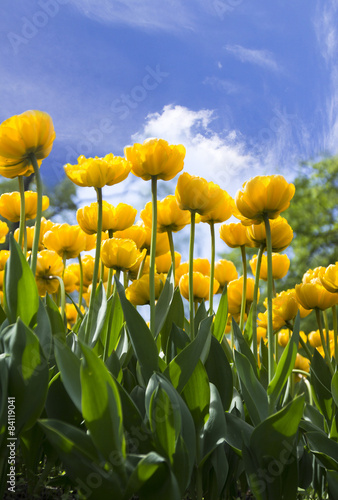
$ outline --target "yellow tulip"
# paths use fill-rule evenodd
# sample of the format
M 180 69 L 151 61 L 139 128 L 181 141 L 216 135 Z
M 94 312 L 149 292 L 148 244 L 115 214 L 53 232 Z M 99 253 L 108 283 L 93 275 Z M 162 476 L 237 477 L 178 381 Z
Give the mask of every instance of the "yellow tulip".
M 277 217 L 276 219 L 270 220 L 272 247 L 273 252 L 279 252 L 284 250 L 288 247 L 291 242 L 293 238 L 293 233 L 292 229 L 284 217 Z M 247 233 L 250 240 L 252 241 L 253 245 L 258 247 L 262 244 L 266 244 L 266 240 L 265 223 L 252 225 L 247 228 Z
M 195 258 L 197 259 L 193 259 L 193 272 L 199 272 L 206 276 L 210 276 L 210 263 L 208 259 L 200 258 Z M 175 268 L 175 282 L 177 286 L 182 275 L 189 273 L 189 264 L 188 262 L 184 262 L 179 265 L 179 266 Z
M 5 267 L 5 265 L 10 255 L 10 252 L 7 250 L 0 250 L 0 271 L 3 271 Z
M 302 283 L 295 286 L 296 293 L 298 302 L 306 309 L 312 309 L 317 308 L 323 310 L 329 308 L 338 303 L 338 295 L 329 292 L 316 280 L 306 283 Z
M 273 279 L 280 279 L 286 276 L 290 266 L 290 260 L 286 254 L 272 253 L 272 271 Z M 265 254 L 263 254 L 261 263 L 260 274 L 260 279 L 267 281 L 268 277 L 267 276 L 267 258 Z M 254 255 L 250 261 L 250 265 L 252 272 L 254 276 L 256 275 L 257 259 L 257 255 Z
M 240 313 L 241 309 L 242 296 L 243 288 L 243 275 L 240 278 L 230 281 L 227 288 L 228 298 L 228 312 L 232 315 L 236 315 Z M 252 278 L 247 278 L 246 303 L 249 304 L 253 301 L 254 285 L 254 281 Z M 259 291 L 258 296 L 259 298 Z
M 193 274 L 193 297 L 194 301 L 200 302 L 203 300 L 209 300 L 210 277 L 205 275 L 200 272 L 194 271 Z M 189 274 L 187 273 L 180 277 L 179 283 L 179 287 L 181 295 L 189 301 Z M 214 294 L 218 291 L 219 283 L 214 278 L 213 289 Z
M 44 112 L 34 110 L 30 110 L 18 115 L 16 115 L 4 121 L 0 126 L 0 175 L 9 178 L 13 178 L 20 175 L 30 175 L 34 171 L 31 160 L 31 155 L 34 154 L 40 167 L 43 158 L 47 157 L 51 151 L 55 137 L 55 133 L 52 120 L 48 114 Z
M 7 223 L 3 221 L 0 221 L 0 244 L 3 244 L 6 240 L 6 235 L 8 234 L 9 230 Z
M 299 369 L 305 371 L 305 372 L 309 372 L 310 370 L 310 360 L 306 358 L 298 353 L 297 353 L 294 367 L 295 369 Z
M 95 260 L 93 256 L 88 254 L 82 257 L 83 282 L 84 287 L 87 287 L 92 283 L 93 279 L 94 266 Z M 102 280 L 105 284 L 108 278 L 108 271 L 107 267 L 104 266 L 104 275 Z M 100 280 L 100 276 L 99 275 L 97 281 L 99 281 Z
M 140 177 L 144 180 L 149 180 L 153 177 L 164 180 L 172 180 L 183 168 L 185 155 L 186 151 L 184 145 L 169 145 L 167 141 L 153 138 L 155 139 L 148 139 L 142 144 L 137 143 L 132 146 L 125 147 L 124 152 L 127 159 L 132 165 L 131 171 L 135 176 Z
M 219 186 L 200 177 L 193 176 L 185 172 L 186 173 L 181 174 L 178 180 L 175 192 L 175 196 L 180 209 L 194 211 L 202 216 L 207 214 L 214 210 L 223 199 L 223 191 Z
M 223 224 L 220 228 L 220 237 L 230 248 L 234 248 L 242 246 L 252 247 L 253 245 L 252 241 L 248 237 L 246 228 L 243 224 L 239 223 L 232 223 L 228 224 Z
M 219 223 L 224 222 L 229 219 L 232 215 L 233 211 L 233 200 L 227 192 L 219 188 L 221 193 L 219 202 L 214 205 L 206 214 L 201 216 L 201 222 L 212 223 Z
M 20 192 L 12 192 L 10 193 L 5 193 L 0 196 L 0 215 L 8 220 L 12 222 L 18 222 L 20 219 Z M 27 191 L 25 193 L 25 219 L 27 220 L 36 218 L 37 213 L 37 192 Z M 42 211 L 46 210 L 49 206 L 49 198 L 46 196 L 42 196 Z
M 155 258 L 155 263 L 157 272 L 167 274 L 169 270 L 172 263 L 170 250 L 168 253 L 162 255 Z M 181 256 L 178 252 L 175 252 L 175 269 L 180 266 Z
M 35 231 L 35 227 L 33 226 L 31 227 L 26 227 L 27 248 L 28 251 L 32 250 L 33 243 Z M 38 248 L 39 251 L 44 249 L 45 247 L 42 242 L 42 236 L 40 233 L 40 236 Z M 14 232 L 14 237 L 17 242 L 18 242 L 19 234 L 19 228 L 17 228 Z
M 67 321 L 67 326 L 70 330 L 76 321 L 78 316 L 78 312 L 74 304 L 72 303 L 66 303 L 65 306 L 65 313 Z M 81 306 L 81 311 L 84 315 L 85 311 L 85 310 L 83 306 Z
M 83 187 L 88 187 L 101 188 L 107 185 L 110 186 L 122 182 L 129 174 L 132 165 L 124 158 L 115 156 L 111 153 L 102 158 L 97 157 L 93 158 L 85 158 L 83 155 L 78 158 L 78 164 L 72 165 L 68 163 L 64 167 L 65 172 L 69 179 L 77 185 Z
M 77 257 L 84 249 L 86 244 L 86 239 L 85 234 L 79 226 L 75 225 L 64 224 L 54 225 L 50 230 L 46 232 L 43 238 L 43 242 L 46 248 L 50 250 L 55 250 L 59 255 L 68 259 Z
M 271 219 L 277 218 L 281 212 L 285 211 L 289 206 L 295 191 L 295 186 L 287 182 L 283 176 L 279 175 L 271 175 L 269 176 L 259 176 L 252 178 L 243 184 L 242 190 L 238 190 L 235 198 L 235 202 L 238 212 L 235 216 L 242 220 L 244 225 L 259 224 L 263 222 L 265 214 Z
M 308 338 L 309 344 L 314 348 L 316 348 L 322 345 L 320 334 L 319 330 L 317 330 L 309 333 Z M 329 330 L 329 341 L 330 341 L 334 338 L 334 334 L 333 330 Z M 323 333 L 325 341 L 326 341 L 327 336 L 326 331 L 326 329 L 323 329 Z
M 78 277 L 78 275 L 68 268 L 70 267 L 66 267 L 64 271 L 63 279 L 66 293 L 71 293 L 76 290 L 79 284 Z
M 157 233 L 156 238 L 156 257 L 162 255 L 166 253 L 170 250 L 168 235 L 167 233 Z M 141 248 L 141 249 L 146 248 L 148 253 L 150 252 L 151 238 L 151 228 L 147 227 L 144 224 L 143 226 L 145 230 L 145 240 Z
M 149 304 L 150 297 L 149 292 L 149 274 L 145 274 L 139 279 L 134 281 L 126 290 L 126 297 L 132 304 L 137 305 L 142 305 Z M 163 275 L 155 274 L 155 299 L 158 299 L 163 288 L 165 280 L 165 276 Z
M 102 232 L 109 231 L 109 230 L 114 232 L 118 230 L 123 230 L 129 227 L 134 223 L 137 211 L 131 206 L 127 204 L 121 203 L 115 207 L 103 200 L 102 205 Z M 77 210 L 77 214 L 76 215 L 78 223 L 84 232 L 90 235 L 97 233 L 98 207 L 97 202 L 93 202 L 90 206 L 86 206 Z
M 41 296 L 45 296 L 47 292 L 51 294 L 56 293 L 59 287 L 59 283 L 58 279 L 51 277 L 55 276 L 62 277 L 63 268 L 63 264 L 62 259 L 55 251 L 49 250 L 43 250 L 37 254 L 37 262 L 36 273 L 35 277 L 39 294 Z
M 102 261 L 107 268 L 112 268 L 116 270 L 127 270 L 143 259 L 146 253 L 146 249 L 142 252 L 139 251 L 134 241 L 127 239 L 111 238 L 103 242 L 101 249 L 101 257 Z
M 186 211 L 180 209 L 174 195 L 170 195 L 162 200 L 157 201 L 157 231 L 161 233 L 163 232 L 170 231 L 177 232 L 190 223 L 190 214 Z M 140 216 L 146 227 L 151 228 L 152 224 L 152 202 L 148 202 L 143 210 L 141 211 Z
M 221 259 L 215 263 L 215 273 L 214 278 L 221 284 L 217 292 L 221 294 L 224 288 L 229 282 L 238 279 L 238 274 L 236 268 L 233 262 L 225 259 Z
M 332 293 L 337 293 L 338 291 L 338 262 L 334 263 L 336 264 L 332 264 L 327 267 L 324 272 L 320 277 L 321 282 L 322 284 L 326 289 L 328 291 Z
M 124 239 L 131 239 L 135 242 L 138 249 L 142 249 L 144 244 L 146 240 L 147 232 L 144 225 L 139 223 L 135 224 L 122 231 L 117 231 L 114 233 L 114 237 Z

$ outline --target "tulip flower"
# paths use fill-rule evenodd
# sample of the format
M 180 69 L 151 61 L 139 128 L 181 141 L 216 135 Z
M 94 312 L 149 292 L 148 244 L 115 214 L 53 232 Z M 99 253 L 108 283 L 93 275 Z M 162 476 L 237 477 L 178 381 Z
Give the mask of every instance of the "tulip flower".
M 40 296 L 44 296 L 48 293 L 52 294 L 56 293 L 59 287 L 59 280 L 54 277 L 58 276 L 61 279 L 64 267 L 63 264 L 62 259 L 55 251 L 49 250 L 43 250 L 37 254 L 36 280 L 38 291 Z
M 286 254 L 272 253 L 272 271 L 273 279 L 280 279 L 284 277 L 287 273 L 289 269 L 290 264 L 290 260 Z M 263 255 L 259 275 L 260 279 L 267 280 L 267 259 L 266 255 Z M 256 275 L 257 255 L 254 255 L 250 261 L 250 265 L 252 272 L 254 276 Z
M 229 282 L 238 279 L 238 274 L 236 268 L 233 262 L 225 259 L 221 259 L 215 263 L 215 279 L 219 282 L 220 286 L 217 293 L 222 293 L 224 288 Z
M 136 305 L 144 305 L 150 303 L 149 274 L 144 274 L 141 278 L 134 281 L 126 290 L 126 297 L 132 304 Z M 159 297 L 164 285 L 165 279 L 164 275 L 155 274 L 155 300 Z
M 55 225 L 48 231 L 44 234 L 43 242 L 46 248 L 50 250 L 53 250 L 65 259 L 75 258 L 84 250 L 86 242 L 86 237 L 80 226 L 65 224 Z
M 102 205 L 102 232 L 109 231 L 113 233 L 117 231 L 121 231 L 129 227 L 134 223 L 137 212 L 138 211 L 131 206 L 124 203 L 120 203 L 115 207 L 103 200 Z M 97 224 L 98 218 L 98 205 L 96 201 L 89 206 L 81 207 L 77 212 L 77 221 L 83 231 L 89 235 L 97 233 L 98 228 Z
M 5 193 L 0 196 L 0 215 L 8 220 L 12 222 L 18 222 L 20 219 L 20 192 L 12 192 L 10 193 Z M 36 192 L 26 191 L 24 195 L 25 199 L 25 219 L 27 220 L 36 218 L 37 213 L 37 198 L 38 196 Z M 42 209 L 43 211 L 47 209 L 49 205 L 49 198 L 46 196 L 42 196 Z
M 202 302 L 202 300 L 210 300 L 209 292 L 210 286 L 210 277 L 194 270 L 193 275 L 193 298 L 194 302 Z M 189 300 L 189 277 L 188 273 L 180 277 L 179 286 L 180 292 L 183 297 Z M 213 294 L 215 294 L 219 288 L 219 284 L 214 278 L 213 285 Z
M 6 239 L 6 235 L 8 234 L 9 230 L 7 223 L 3 221 L 0 221 L 0 244 L 4 243 Z

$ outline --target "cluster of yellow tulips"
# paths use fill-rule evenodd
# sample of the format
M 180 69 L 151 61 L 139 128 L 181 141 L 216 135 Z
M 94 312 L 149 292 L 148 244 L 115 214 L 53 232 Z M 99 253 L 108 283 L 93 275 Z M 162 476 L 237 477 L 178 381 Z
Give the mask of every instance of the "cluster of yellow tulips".
M 271 346 L 277 339 L 281 346 L 287 345 L 290 329 L 298 311 L 303 318 L 315 309 L 319 330 L 308 336 L 301 334 L 300 345 L 307 351 L 307 343 L 320 348 L 329 366 L 331 356 L 337 357 L 337 325 L 336 306 L 338 302 L 338 263 L 308 271 L 299 285 L 275 295 L 274 280 L 284 278 L 290 266 L 289 256 L 280 253 L 290 245 L 293 237 L 292 228 L 280 214 L 287 209 L 296 189 L 280 175 L 258 176 L 244 183 L 234 199 L 218 185 L 185 172 L 178 177 L 175 194 L 157 201 L 157 182 L 171 180 L 183 170 L 185 149 L 183 145 L 170 145 L 163 139 L 153 139 L 125 148 L 125 157 L 118 157 L 110 153 L 103 157 L 87 158 L 80 156 L 76 165 L 67 164 L 64 168 L 66 174 L 77 186 L 94 187 L 98 201 L 79 209 L 76 214 L 78 225 L 56 224 L 43 218 L 42 211 L 48 208 L 48 198 L 43 196 L 39 169 L 43 160 L 51 151 L 55 135 L 52 121 L 49 115 L 40 111 L 28 111 L 3 122 L 0 127 L 0 174 L 8 178 L 19 177 L 19 192 L 5 194 L 0 197 L 0 215 L 11 222 L 21 221 L 15 237 L 30 260 L 40 295 L 53 294 L 57 301 L 61 278 L 67 293 L 79 292 L 78 309 L 83 311 L 83 298 L 92 316 L 93 291 L 102 279 L 108 297 L 114 292 L 113 273 L 118 280 L 123 271 L 127 299 L 136 306 L 150 303 L 150 331 L 154 331 L 154 308 L 170 268 L 182 296 L 189 301 L 191 335 L 194 336 L 194 317 L 199 302 L 209 300 L 209 313 L 213 315 L 213 294 L 227 293 L 229 319 L 234 316 L 242 331 L 251 307 L 253 322 L 252 350 L 256 356 L 261 338 Z M 152 199 L 140 213 L 141 221 L 135 223 L 137 210 L 124 202 L 114 207 L 102 199 L 102 188 L 125 181 L 130 172 L 146 181 L 150 179 Z M 240 278 L 233 263 L 225 259 L 215 262 L 215 226 L 220 222 L 220 236 L 229 248 L 239 248 L 242 255 L 243 273 Z M 210 225 L 211 244 L 210 259 L 194 259 L 195 224 L 204 222 Z M 173 234 L 190 224 L 189 262 L 181 263 L 181 256 L 175 251 Z M 267 280 L 266 312 L 257 314 L 257 305 L 259 298 L 259 279 Z M 22 179 L 35 172 L 38 192 L 24 192 Z M 79 318 L 79 310 L 70 302 L 63 308 L 70 326 Z M 246 247 L 255 247 L 258 251 L 249 263 L 255 279 L 247 278 Z M 1 287 L 5 265 L 10 253 L 4 249 L 0 253 Z M 298 356 L 296 366 L 302 371 L 309 371 L 309 359 Z M 325 310 L 333 307 L 333 329 L 327 336 L 328 324 Z M 269 379 L 273 376 L 275 349 L 269 349 Z M 0 242 L 4 242 L 8 228 L 5 223 L 0 223 Z M 26 227 L 25 220 L 36 219 L 35 227 Z M 238 219 L 237 223 L 224 223 L 232 216 Z M 95 257 L 83 253 L 96 249 Z M 322 311 L 324 311 L 325 330 L 322 326 Z M 78 260 L 67 265 L 68 258 Z

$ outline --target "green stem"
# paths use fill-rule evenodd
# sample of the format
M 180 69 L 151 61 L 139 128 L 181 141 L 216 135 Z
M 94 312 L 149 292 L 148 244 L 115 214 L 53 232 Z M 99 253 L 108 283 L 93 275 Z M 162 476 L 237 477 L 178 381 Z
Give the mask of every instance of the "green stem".
M 252 336 L 252 350 L 256 360 L 257 360 L 258 356 L 257 330 L 257 317 L 258 295 L 259 285 L 260 273 L 262 258 L 265 246 L 265 244 L 261 244 L 258 251 L 256 268 L 255 279 L 253 299 L 252 308 L 253 308 L 252 315 L 252 329 L 253 327 Z
M 246 258 L 245 245 L 243 245 L 239 248 L 241 248 L 242 264 L 243 272 L 243 281 L 242 296 L 241 309 L 240 318 L 240 322 L 239 326 L 241 331 L 243 331 L 244 323 L 244 319 L 246 307 L 246 300 L 247 278 L 247 265 Z
M 98 277 L 100 260 L 101 239 L 102 235 L 102 188 L 95 188 L 97 194 L 98 212 L 97 231 L 96 248 L 94 265 L 92 285 L 92 289 L 90 297 L 88 316 L 86 327 L 85 336 L 85 342 L 88 343 L 89 339 L 89 334 L 94 311 L 93 312 L 93 308 Z
M 171 256 L 172 266 L 172 270 L 174 282 L 175 282 L 175 254 L 173 237 L 171 229 L 167 231 L 169 243 Z
M 273 324 L 272 308 L 273 288 L 272 263 L 272 248 L 271 231 L 268 214 L 264 214 L 264 219 L 266 235 L 267 261 L 267 272 L 268 276 L 267 285 L 267 304 L 268 320 L 267 325 L 268 347 L 268 383 L 270 383 L 274 375 L 274 347 Z
M 214 278 L 215 256 L 215 226 L 214 228 L 215 223 L 212 221 L 210 222 L 209 223 L 210 227 L 211 243 L 211 261 L 210 276 L 209 297 L 209 315 L 213 315 L 213 300 Z
M 191 225 L 190 232 L 189 255 L 189 301 L 190 323 L 190 334 L 192 341 L 195 337 L 194 326 L 194 308 L 193 285 L 193 256 L 194 250 L 195 228 L 195 212 L 191 210 Z
M 109 348 L 111 332 L 111 326 L 110 321 L 108 327 L 107 332 L 107 336 L 105 340 L 104 350 L 103 355 L 103 361 L 107 361 L 109 353 Z M 115 310 L 114 309 L 116 298 L 116 287 L 114 282 L 113 295 L 111 300 L 112 300 L 111 310 Z M 115 275 L 117 280 L 121 279 L 120 278 L 120 270 L 116 270 L 116 274 Z M 107 298 L 109 298 L 108 294 L 107 293 Z
M 305 342 L 301 336 L 299 336 L 299 341 L 302 347 L 306 353 L 310 361 L 312 360 L 312 354 L 310 350 Z
M 53 279 L 57 279 L 59 282 L 59 289 L 61 301 L 61 314 L 62 320 L 64 320 L 65 308 L 65 289 L 63 279 L 58 276 L 52 276 L 49 278 Z
M 113 268 L 109 268 L 108 275 L 107 283 L 107 287 L 106 294 L 108 300 L 111 294 L 112 286 L 113 272 Z M 111 229 L 107 232 L 109 232 L 109 238 L 113 238 L 113 232 Z
M 80 253 L 78 256 L 80 280 L 79 290 L 78 305 L 80 312 L 81 310 L 82 303 L 83 285 L 83 272 L 82 259 Z M 77 315 L 77 321 L 79 318 L 79 312 Z
M 338 346 L 337 335 L 338 337 L 337 330 L 337 308 L 335 304 L 334 306 L 332 306 L 333 327 L 334 333 L 334 353 L 336 362 L 338 365 Z
M 317 321 L 321 340 L 325 358 L 327 364 L 330 370 L 332 376 L 334 373 L 334 371 L 331 363 L 329 351 L 328 351 L 326 343 L 324 336 L 321 319 L 320 310 L 317 308 L 315 308 L 316 316 Z
M 27 245 L 26 223 L 25 212 L 25 194 L 23 176 L 18 176 L 19 187 L 20 195 L 20 218 L 19 233 L 18 242 L 21 248 L 23 249 L 28 246 Z M 26 257 L 26 250 L 24 254 Z
M 129 280 L 128 276 L 128 272 L 126 271 L 125 270 L 123 274 L 124 284 L 124 285 L 125 290 L 128 286 Z
M 155 261 L 156 249 L 157 227 L 157 176 L 152 176 L 151 180 L 152 202 L 152 230 L 151 234 L 150 257 L 149 282 L 150 308 L 150 330 L 153 336 L 155 336 Z
M 36 159 L 35 154 L 31 153 L 30 158 L 34 171 L 36 181 L 37 191 L 37 212 L 32 250 L 31 264 L 31 268 L 34 276 L 36 271 L 37 257 L 40 235 L 41 220 L 42 212 L 42 193 L 43 189 L 39 166 Z
M 141 263 L 140 264 L 137 275 L 137 279 L 140 279 L 143 273 L 143 271 L 147 255 L 147 253 L 146 253 Z
M 324 322 L 326 333 L 326 344 L 329 354 L 330 352 L 330 340 L 329 329 L 329 325 L 328 318 L 326 310 L 324 310 L 323 313 Z

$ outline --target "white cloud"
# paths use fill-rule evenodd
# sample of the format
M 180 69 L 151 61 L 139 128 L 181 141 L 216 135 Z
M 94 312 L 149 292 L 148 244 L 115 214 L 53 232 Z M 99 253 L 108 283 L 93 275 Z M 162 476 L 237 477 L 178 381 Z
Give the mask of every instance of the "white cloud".
M 175 31 L 183 29 L 192 29 L 194 25 L 194 18 L 193 9 L 189 10 L 180 0 L 160 0 L 162 1 L 152 0 L 70 0 L 73 5 L 81 12 L 88 17 L 103 23 L 116 23 L 125 24 L 142 28 L 169 31 Z
M 270 51 L 266 50 L 262 50 L 252 49 L 246 48 L 240 45 L 228 45 L 224 46 L 226 50 L 242 62 L 248 62 L 277 72 L 281 69 L 275 60 L 273 55 Z
M 212 77 L 206 77 L 203 82 L 203 84 L 211 86 L 212 89 L 224 92 L 227 94 L 234 94 L 239 92 L 242 87 L 242 86 L 235 83 L 230 80 L 226 79 L 224 79 L 214 76 L 210 76 Z

